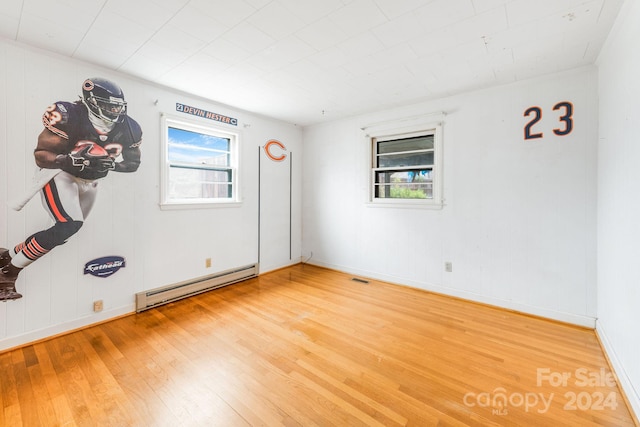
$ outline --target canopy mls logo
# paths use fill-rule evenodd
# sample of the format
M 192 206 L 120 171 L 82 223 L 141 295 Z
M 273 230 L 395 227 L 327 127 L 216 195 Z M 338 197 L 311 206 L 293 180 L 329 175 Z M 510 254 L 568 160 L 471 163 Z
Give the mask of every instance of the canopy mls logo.
M 108 256 L 95 259 L 85 264 L 84 270 L 84 274 L 90 274 L 97 277 L 105 278 L 110 276 L 126 265 L 124 258 L 119 256 Z

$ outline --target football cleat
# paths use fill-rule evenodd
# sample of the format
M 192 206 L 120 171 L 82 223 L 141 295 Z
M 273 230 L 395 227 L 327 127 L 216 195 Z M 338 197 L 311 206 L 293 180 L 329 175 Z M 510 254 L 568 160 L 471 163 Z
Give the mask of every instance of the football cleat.
M 22 298 L 22 294 L 18 293 L 15 286 L 15 283 L 19 273 L 22 269 L 14 266 L 10 263 L 0 268 L 0 301 L 14 300 Z
M 0 302 L 5 302 L 10 300 L 14 300 L 22 298 L 22 294 L 18 293 L 15 288 L 15 286 L 14 286 L 10 288 L 4 288 L 0 287 Z
M 11 258 L 7 249 L 5 248 L 0 248 L 0 268 L 2 268 L 6 266 L 10 263 L 11 259 Z

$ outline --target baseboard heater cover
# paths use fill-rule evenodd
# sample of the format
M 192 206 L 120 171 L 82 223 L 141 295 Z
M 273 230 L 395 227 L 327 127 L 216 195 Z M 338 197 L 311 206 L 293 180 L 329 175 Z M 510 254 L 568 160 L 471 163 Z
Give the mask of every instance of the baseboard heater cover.
M 140 292 L 136 294 L 136 312 L 140 312 L 155 307 L 205 292 L 258 276 L 258 264 L 252 264 L 246 266 L 232 269 L 206 276 L 146 291 Z

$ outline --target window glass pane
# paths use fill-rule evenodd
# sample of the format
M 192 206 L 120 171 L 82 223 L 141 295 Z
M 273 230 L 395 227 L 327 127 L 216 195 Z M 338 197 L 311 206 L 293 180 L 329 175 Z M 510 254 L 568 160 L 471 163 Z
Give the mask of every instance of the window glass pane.
M 434 157 L 434 153 L 432 152 L 425 152 L 402 154 L 382 155 L 378 157 L 378 163 L 377 167 L 403 167 L 410 166 L 433 165 Z
M 407 204 L 417 207 L 441 207 L 441 173 L 440 169 L 441 155 L 441 129 L 440 125 L 431 126 L 426 124 L 423 128 L 417 125 L 398 127 L 398 132 L 392 135 L 393 129 L 386 127 L 384 134 L 370 136 L 372 161 L 371 166 L 372 177 L 370 191 L 371 202 L 384 199 L 388 202 L 396 202 L 400 204 L 404 201 L 413 200 Z
M 433 187 L 432 183 L 413 184 L 409 185 L 400 183 L 393 183 L 395 184 L 376 185 L 376 198 L 385 199 L 383 198 L 396 199 L 433 199 Z
M 428 135 L 424 136 L 409 138 L 378 142 L 378 154 L 385 154 L 389 153 L 410 151 L 430 149 L 434 149 L 434 135 Z
M 170 163 L 184 163 L 203 164 L 219 166 L 229 166 L 231 161 L 230 152 L 230 139 L 169 127 L 168 130 L 168 158 Z
M 397 183 L 398 184 L 376 185 L 376 198 L 383 199 L 433 199 L 433 187 L 432 183 L 413 184 L 409 186 L 405 184 Z
M 172 167 L 169 170 L 169 198 L 186 199 L 217 198 L 227 198 L 232 197 L 232 174 L 231 170 L 214 170 Z
M 168 208 L 199 204 L 213 207 L 217 202 L 225 204 L 238 202 L 237 174 L 238 166 L 238 134 L 213 127 L 164 117 L 161 119 L 163 126 L 163 158 L 165 162 L 162 172 L 161 194 L 162 198 L 161 205 Z
M 429 199 L 433 198 L 432 170 L 424 169 L 423 170 L 401 171 L 378 171 L 375 175 L 375 197 L 380 198 L 419 199 Z

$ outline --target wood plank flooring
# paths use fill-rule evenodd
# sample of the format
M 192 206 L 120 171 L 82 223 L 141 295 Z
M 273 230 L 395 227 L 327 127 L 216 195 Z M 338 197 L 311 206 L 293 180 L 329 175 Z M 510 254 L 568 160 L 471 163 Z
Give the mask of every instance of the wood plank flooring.
M 404 287 L 373 281 L 367 284 L 353 281 L 350 275 L 301 264 L 185 300 L 0 354 L 0 426 L 451 426 L 631 426 L 635 423 L 614 380 L 594 331 L 548 321 Z

